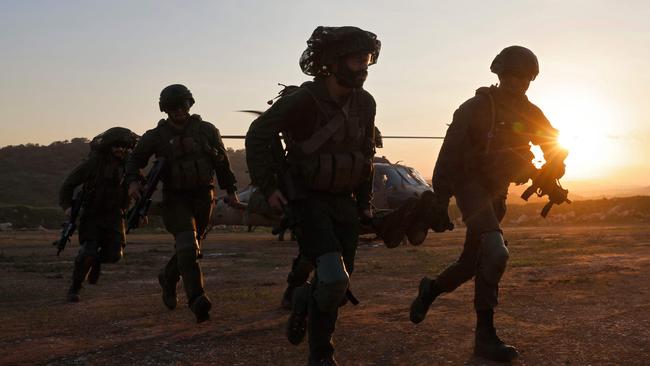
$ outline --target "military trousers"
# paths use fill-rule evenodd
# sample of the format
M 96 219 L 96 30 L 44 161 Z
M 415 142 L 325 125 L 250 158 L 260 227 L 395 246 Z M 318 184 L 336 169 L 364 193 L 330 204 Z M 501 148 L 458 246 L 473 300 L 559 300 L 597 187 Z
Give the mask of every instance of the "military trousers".
M 163 192 L 162 214 L 165 229 L 175 237 L 175 253 L 170 259 L 164 268 L 163 272 L 168 281 L 178 282 L 182 278 L 189 306 L 197 296 L 204 295 L 204 284 L 202 272 L 198 261 L 200 254 L 200 245 L 209 224 L 213 203 L 213 191 L 211 187 L 206 187 L 198 190 L 188 191 L 173 191 L 169 190 Z
M 478 269 L 481 265 L 482 259 L 489 255 L 481 249 L 481 235 L 488 232 L 501 231 L 500 224 L 506 212 L 507 185 L 494 189 L 488 189 L 478 182 L 468 184 L 456 192 L 456 201 L 467 228 L 463 250 L 458 260 L 453 263 L 439 274 L 435 283 L 439 290 L 445 292 L 451 292 L 461 285 L 474 277 L 475 283 L 474 305 L 477 310 L 486 310 L 494 308 L 498 303 L 498 284 L 488 282 Z
M 88 212 L 80 217 L 79 230 L 79 235 L 80 249 L 75 259 L 75 265 L 73 271 L 73 288 L 79 290 L 91 267 L 100 265 L 100 263 L 113 263 L 117 262 L 122 258 L 125 245 L 125 231 L 124 222 L 121 212 L 115 212 L 114 215 L 100 215 Z
M 292 212 L 296 218 L 295 234 L 300 248 L 300 255 L 307 259 L 315 267 L 318 274 L 317 258 L 328 253 L 340 253 L 348 275 L 353 272 L 359 232 L 359 224 L 356 201 L 349 195 L 343 195 L 319 193 L 299 201 L 292 202 L 291 206 Z M 332 355 L 334 351 L 332 339 L 338 314 L 338 308 L 332 311 L 324 311 L 320 309 L 314 298 L 310 294 L 307 327 L 310 353 L 311 357 L 319 358 Z M 316 275 L 312 290 L 312 294 L 318 290 L 319 283 Z

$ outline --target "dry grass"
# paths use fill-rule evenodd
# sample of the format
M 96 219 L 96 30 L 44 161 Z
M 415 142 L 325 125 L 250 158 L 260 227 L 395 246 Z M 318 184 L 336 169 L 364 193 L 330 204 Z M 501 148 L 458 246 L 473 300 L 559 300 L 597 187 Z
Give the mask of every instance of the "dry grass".
M 204 244 L 202 264 L 208 293 L 214 303 L 211 321 L 197 326 L 182 299 L 178 309 L 170 312 L 161 304 L 156 275 L 172 252 L 171 236 L 160 234 L 132 235 L 123 262 L 106 266 L 99 285 L 84 287 L 81 304 L 67 304 L 64 299 L 77 246 L 72 243 L 58 258 L 50 245 L 57 232 L 1 232 L 0 274 L 4 280 L 0 283 L 0 364 L 99 365 L 109 364 L 168 365 L 204 364 L 253 365 L 293 365 L 306 363 L 307 345 L 291 346 L 283 337 L 287 313 L 278 307 L 285 278 L 296 249 L 295 243 L 274 241 L 268 233 L 212 233 Z M 646 226 L 580 227 L 506 229 L 512 259 L 502 285 L 497 320 L 502 337 L 516 344 L 521 352 L 520 365 L 647 364 L 650 354 L 650 229 Z M 469 283 L 437 300 L 428 318 L 416 327 L 408 321 L 408 307 L 421 275 L 434 275 L 460 254 L 463 232 L 432 234 L 421 247 L 404 246 L 390 250 L 374 244 L 360 244 L 352 288 L 363 304 L 343 307 L 335 336 L 338 360 L 344 365 L 390 365 L 487 364 L 471 356 L 474 317 L 472 307 L 473 284 Z

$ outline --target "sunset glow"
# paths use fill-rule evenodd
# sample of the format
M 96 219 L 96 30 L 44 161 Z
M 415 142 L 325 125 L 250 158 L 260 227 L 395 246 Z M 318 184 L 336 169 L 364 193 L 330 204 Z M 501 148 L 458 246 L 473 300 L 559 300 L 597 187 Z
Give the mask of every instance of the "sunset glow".
M 566 2 L 559 9 L 555 2 L 521 1 L 498 4 L 475 1 L 471 7 L 450 2 L 347 2 L 344 10 L 327 2 L 282 2 L 197 2 L 183 11 L 173 4 L 116 1 L 103 4 L 76 1 L 46 2 L 11 1 L 2 3 L 0 44 L 8 51 L 0 61 L 0 107 L 4 117 L 1 123 L 0 145 L 45 144 L 81 137 L 88 138 L 119 124 L 141 135 L 164 117 L 157 105 L 160 89 L 172 83 L 187 84 L 197 100 L 191 110 L 217 126 L 223 135 L 244 135 L 254 117 L 237 111 L 245 109 L 265 110 L 269 99 L 279 92 L 278 82 L 296 86 L 310 79 L 297 65 L 309 36 L 317 25 L 356 25 L 374 32 L 382 42 L 381 57 L 370 69 L 365 86 L 377 103 L 376 123 L 384 135 L 444 136 L 455 110 L 480 87 L 498 83 L 498 77 L 489 70 L 493 58 L 504 47 L 516 44 L 530 48 L 539 58 L 540 72 L 526 94 L 561 132 L 560 142 L 570 150 L 563 182 L 574 181 L 581 189 L 586 183 L 616 188 L 622 183 L 647 187 L 650 168 L 650 110 L 646 109 L 650 73 L 645 72 L 650 56 L 650 28 L 647 21 L 648 3 L 634 0 L 621 7 L 619 3 L 596 2 L 587 6 L 581 2 Z M 429 180 L 443 140 L 387 139 L 377 154 L 413 167 Z M 227 148 L 244 149 L 243 140 L 229 139 L 225 141 Z M 170 21 L 184 27 L 160 27 Z M 120 113 L 101 113 L 109 106 Z M 287 9 L 291 9 L 291 21 L 287 21 Z
M 617 140 L 617 129 L 623 121 L 616 113 L 616 107 L 608 104 L 606 100 L 596 95 L 576 90 L 561 90 L 544 99 L 540 105 L 551 122 L 560 132 L 559 143 L 570 151 L 566 161 L 568 177 L 582 179 L 602 176 L 605 172 L 605 168 L 621 165 L 621 141 Z

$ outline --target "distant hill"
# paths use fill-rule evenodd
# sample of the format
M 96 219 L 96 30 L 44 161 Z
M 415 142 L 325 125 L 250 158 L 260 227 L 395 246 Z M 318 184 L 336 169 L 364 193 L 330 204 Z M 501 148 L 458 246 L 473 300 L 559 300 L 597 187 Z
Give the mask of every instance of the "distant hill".
M 12 223 L 14 228 L 42 226 L 48 228 L 58 228 L 62 219 L 62 212 L 57 208 L 58 190 L 65 177 L 89 152 L 88 140 L 84 138 L 76 138 L 69 141 L 58 141 L 46 146 L 30 144 L 0 148 L 0 217 L 0 223 Z M 527 204 L 518 197 L 525 187 L 512 185 L 510 190 L 508 211 L 503 225 L 527 225 L 598 224 L 644 222 L 650 223 L 650 196 L 620 198 L 583 200 L 572 192 L 570 198 L 578 202 L 569 205 L 565 204 L 553 208 L 547 219 L 543 219 L 538 215 L 546 199 L 531 198 L 531 203 Z M 244 150 L 227 150 L 239 187 L 246 187 L 249 183 Z M 454 217 L 459 218 L 455 206 L 452 211 Z
M 624 180 L 614 180 L 614 178 L 610 178 L 607 180 L 599 179 L 563 182 L 563 185 L 572 192 L 579 192 L 582 197 L 593 199 L 593 198 L 616 197 L 625 197 L 646 195 L 650 195 L 650 186 L 638 184 L 631 184 Z M 612 180 L 616 181 L 616 185 L 611 183 Z M 640 170 L 636 173 L 642 175 L 640 172 L 644 170 Z M 650 175 L 650 171 L 648 171 L 648 175 Z
M 0 148 L 0 201 L 1 205 L 21 205 L 45 207 L 55 207 L 58 203 L 58 191 L 67 174 L 89 153 L 88 138 L 75 138 L 69 141 L 57 141 L 48 145 L 28 144 Z M 228 154 L 240 188 L 248 185 L 250 181 L 247 172 L 244 150 L 238 150 L 228 149 Z
M 539 215 L 545 202 L 525 204 L 510 204 L 503 225 L 525 226 L 548 225 L 548 226 L 574 224 L 584 225 L 603 224 L 632 224 L 645 223 L 650 224 L 650 196 L 635 196 L 633 197 L 623 197 L 595 199 L 576 201 L 570 204 L 565 204 L 553 206 L 546 220 Z
M 46 146 L 31 144 L 3 147 L 0 151 L 0 197 L 0 203 L 7 204 L 20 204 L 36 206 L 57 206 L 57 191 L 65 177 L 80 161 L 89 152 L 88 140 L 84 138 L 76 138 L 69 141 L 58 141 Z

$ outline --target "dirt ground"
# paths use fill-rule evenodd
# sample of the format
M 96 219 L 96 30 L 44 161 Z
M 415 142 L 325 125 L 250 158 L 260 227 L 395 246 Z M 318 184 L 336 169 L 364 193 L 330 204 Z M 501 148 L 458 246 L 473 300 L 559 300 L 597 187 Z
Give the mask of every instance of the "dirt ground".
M 168 234 L 138 234 L 130 235 L 125 258 L 119 263 L 106 266 L 98 285 L 86 285 L 82 292 L 82 303 L 70 304 L 64 301 L 78 244 L 72 243 L 58 258 L 50 244 L 59 233 L 47 232 L 0 232 L 0 365 L 306 365 L 307 346 L 291 346 L 283 335 L 287 312 L 278 306 L 290 262 L 296 252 L 296 243 L 275 241 L 268 233 L 211 233 L 204 244 L 202 265 L 206 279 L 206 289 L 214 304 L 211 321 L 197 325 L 191 312 L 183 304 L 171 312 L 162 305 L 156 275 L 173 250 Z M 521 355 L 514 365 L 649 365 L 650 360 L 650 227 L 615 227 L 506 228 L 512 257 L 501 287 L 501 303 L 497 310 L 496 319 L 501 337 L 517 346 Z M 454 292 L 438 299 L 424 322 L 415 326 L 408 321 L 408 308 L 422 275 L 434 275 L 460 254 L 463 231 L 430 235 L 424 245 L 388 249 L 376 242 L 360 244 L 352 288 L 362 304 L 342 308 L 336 332 L 337 358 L 342 365 L 473 365 L 492 364 L 472 356 L 474 316 L 472 306 L 473 283 L 467 283 Z

